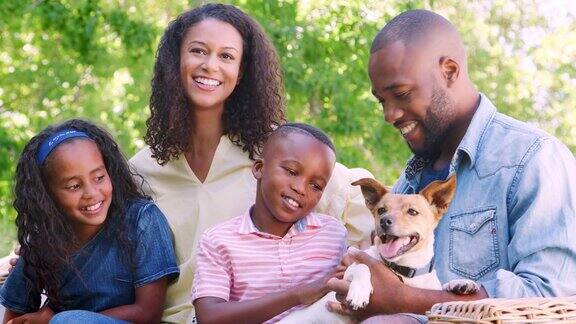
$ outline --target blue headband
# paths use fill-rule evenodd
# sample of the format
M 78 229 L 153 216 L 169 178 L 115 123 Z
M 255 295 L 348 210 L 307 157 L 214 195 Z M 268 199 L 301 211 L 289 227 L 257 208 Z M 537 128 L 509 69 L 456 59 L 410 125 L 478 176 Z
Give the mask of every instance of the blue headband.
M 86 133 L 72 129 L 64 129 L 52 135 L 42 142 L 37 152 L 36 157 L 36 162 L 39 168 L 43 165 L 46 159 L 53 150 L 60 144 L 68 139 L 73 138 L 85 138 L 92 139 Z

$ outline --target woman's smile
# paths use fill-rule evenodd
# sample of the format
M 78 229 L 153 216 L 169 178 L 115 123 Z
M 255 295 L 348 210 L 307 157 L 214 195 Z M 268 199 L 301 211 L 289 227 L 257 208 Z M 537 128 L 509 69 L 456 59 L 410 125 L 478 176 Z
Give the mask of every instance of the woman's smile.
M 180 51 L 180 67 L 181 79 L 188 98 L 192 104 L 193 109 L 212 108 L 223 109 L 224 103 L 234 90 L 239 80 L 243 48 L 242 36 L 232 25 L 215 19 L 210 18 L 202 21 L 190 28 L 183 39 Z
M 213 91 L 217 89 L 216 88 L 222 84 L 222 82 L 214 79 L 203 77 L 194 77 L 193 79 L 196 83 L 199 88 L 203 90 L 209 91 Z

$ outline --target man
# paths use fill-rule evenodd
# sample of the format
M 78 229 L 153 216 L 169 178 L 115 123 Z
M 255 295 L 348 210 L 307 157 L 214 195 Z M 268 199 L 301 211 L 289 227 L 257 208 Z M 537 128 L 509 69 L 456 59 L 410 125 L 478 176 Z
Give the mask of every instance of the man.
M 452 24 L 437 14 L 422 9 L 400 13 L 381 30 L 373 41 L 368 69 L 374 95 L 382 104 L 385 120 L 398 129 L 414 154 L 393 190 L 402 193 L 416 193 L 432 181 L 445 178 L 455 172 L 458 182 L 456 196 L 436 229 L 435 254 L 435 268 L 442 283 L 457 278 L 468 278 L 481 283 L 481 291 L 471 296 L 458 296 L 448 292 L 418 289 L 406 286 L 385 266 L 363 253 L 351 257 L 357 261 L 368 264 L 372 271 L 374 290 L 368 309 L 352 314 L 363 319 L 378 314 L 410 313 L 423 314 L 438 302 L 499 297 L 508 298 L 576 295 L 576 283 L 573 279 L 576 269 L 576 162 L 571 152 L 551 135 L 499 113 L 486 96 L 478 92 L 468 77 L 466 52 L 460 36 Z M 347 282 L 332 280 L 332 288 L 343 297 L 347 291 Z M 352 312 L 340 305 L 332 304 L 333 311 Z

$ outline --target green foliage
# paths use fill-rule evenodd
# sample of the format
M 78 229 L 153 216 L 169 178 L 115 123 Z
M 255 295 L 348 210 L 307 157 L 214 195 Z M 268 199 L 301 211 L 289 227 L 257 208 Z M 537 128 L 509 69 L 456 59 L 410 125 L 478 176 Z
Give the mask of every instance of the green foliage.
M 560 14 L 564 8 L 553 8 L 548 2 L 495 0 L 480 2 L 450 0 L 376 1 L 346 0 L 235 0 L 236 4 L 260 22 L 276 45 L 284 71 L 289 119 L 312 123 L 326 130 L 334 138 L 341 161 L 350 166 L 361 166 L 370 170 L 382 181 L 391 184 L 401 171 L 410 153 L 397 131 L 383 121 L 381 109 L 372 96 L 366 69 L 372 38 L 388 19 L 405 10 L 416 8 L 432 9 L 445 16 L 457 26 L 468 46 L 470 75 L 480 90 L 488 95 L 502 112 L 538 125 L 562 139 L 572 150 L 576 150 L 576 74 L 576 27 L 574 14 Z M 156 46 L 164 28 L 180 12 L 195 5 L 195 1 L 172 0 L 159 2 L 150 0 L 44 0 L 28 1 L 0 0 L 0 136 L 0 255 L 5 254 L 14 242 L 14 211 L 11 206 L 12 179 L 19 154 L 28 139 L 48 124 L 73 117 L 88 118 L 105 126 L 114 134 L 127 156 L 131 156 L 142 146 L 148 109 L 149 87 Z

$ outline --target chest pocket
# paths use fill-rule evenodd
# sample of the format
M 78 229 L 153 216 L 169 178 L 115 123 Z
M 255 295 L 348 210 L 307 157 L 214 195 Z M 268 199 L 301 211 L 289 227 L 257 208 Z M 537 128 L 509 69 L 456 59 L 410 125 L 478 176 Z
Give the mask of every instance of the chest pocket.
M 498 266 L 499 261 L 498 242 L 495 218 L 496 207 L 494 206 L 477 209 L 460 214 L 451 216 L 450 225 L 450 270 L 461 275 L 473 280 L 477 280 Z

